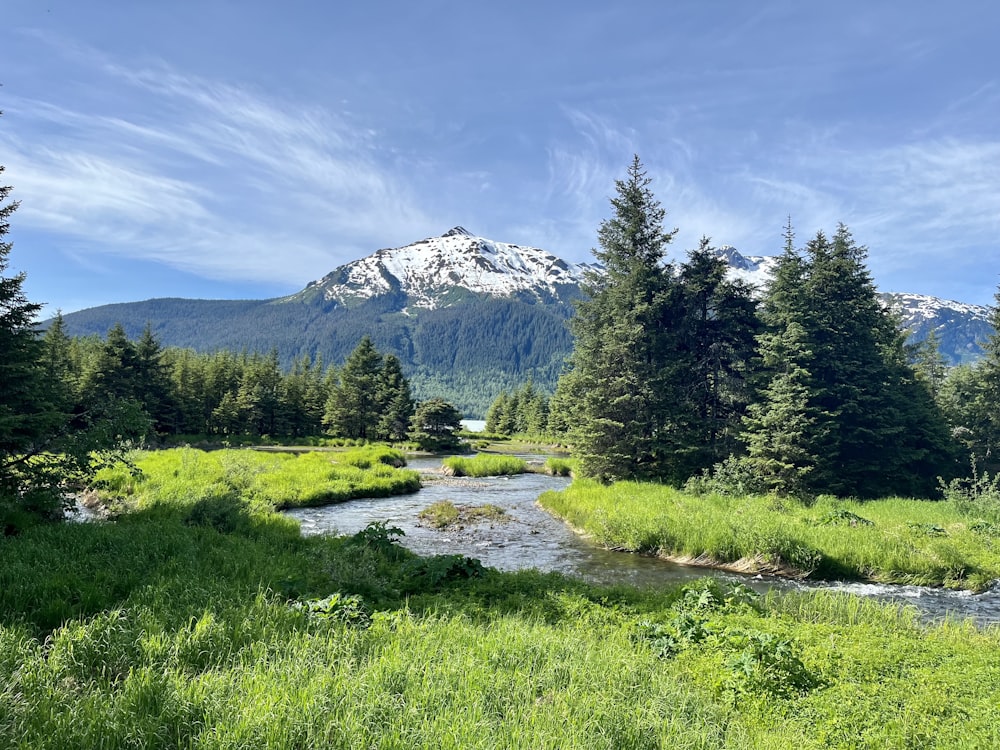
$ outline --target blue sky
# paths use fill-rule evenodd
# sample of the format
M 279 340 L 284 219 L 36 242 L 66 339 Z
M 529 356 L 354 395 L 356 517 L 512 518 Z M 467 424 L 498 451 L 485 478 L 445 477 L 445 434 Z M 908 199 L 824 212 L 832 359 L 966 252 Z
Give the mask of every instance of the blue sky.
M 0 162 L 21 206 L 12 221 L 12 269 L 26 271 L 29 298 L 68 311 L 104 303 L 160 297 L 259 298 L 290 294 L 344 262 L 461 226 L 492 239 L 542 247 L 569 260 L 588 261 L 615 186 L 635 152 L 643 160 L 677 237 L 673 251 L 680 257 L 704 235 L 749 254 L 777 254 L 788 215 L 801 241 L 842 221 L 870 251 L 869 263 L 879 287 L 989 305 L 1000 280 L 1000 8 L 990 0 L 808 3 L 799 0 L 635 2 L 453 2 L 446 0 L 353 3 L 192 0 L 5 0 L 0 39 Z

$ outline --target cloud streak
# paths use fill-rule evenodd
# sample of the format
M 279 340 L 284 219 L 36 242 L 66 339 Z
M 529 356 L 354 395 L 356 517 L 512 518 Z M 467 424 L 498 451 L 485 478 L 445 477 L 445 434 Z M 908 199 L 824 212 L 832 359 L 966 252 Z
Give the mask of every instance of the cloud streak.
M 180 74 L 164 66 L 133 71 L 105 62 L 100 68 L 113 86 L 125 82 L 143 105 L 142 115 L 94 116 L 91 111 L 31 100 L 17 100 L 8 106 L 18 121 L 28 121 L 45 131 L 45 147 L 4 132 L 5 160 L 16 180 L 22 204 L 20 223 L 59 236 L 72 245 L 86 244 L 92 253 L 152 260 L 212 278 L 303 283 L 371 250 L 372 237 L 385 233 L 403 235 L 432 224 L 414 199 L 411 188 L 383 164 L 380 146 L 374 133 L 325 111 L 272 99 L 247 89 Z

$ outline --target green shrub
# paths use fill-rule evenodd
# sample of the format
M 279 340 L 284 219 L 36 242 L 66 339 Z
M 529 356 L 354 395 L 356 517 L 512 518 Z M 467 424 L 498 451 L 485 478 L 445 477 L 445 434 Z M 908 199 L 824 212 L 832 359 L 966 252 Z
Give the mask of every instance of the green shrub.
M 946 501 L 950 502 L 962 515 L 983 520 L 989 524 L 1000 526 L 1000 473 L 991 476 L 985 471 L 980 474 L 974 458 L 971 463 L 971 477 L 954 479 L 946 484 L 939 479 L 942 492 Z

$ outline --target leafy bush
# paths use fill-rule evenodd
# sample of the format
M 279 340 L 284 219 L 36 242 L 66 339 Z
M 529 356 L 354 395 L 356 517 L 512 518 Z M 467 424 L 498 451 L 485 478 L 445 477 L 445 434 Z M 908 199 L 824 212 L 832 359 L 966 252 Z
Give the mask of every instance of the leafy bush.
M 292 603 L 293 608 L 305 613 L 310 620 L 326 623 L 341 623 L 355 627 L 366 628 L 371 625 L 371 615 L 366 606 L 363 598 L 357 595 L 347 595 L 336 592 L 322 599 L 311 599 Z
M 939 479 L 940 486 L 946 501 L 951 503 L 962 515 L 980 519 L 989 524 L 1000 526 L 1000 472 L 992 476 L 986 471 L 979 473 L 974 457 L 971 462 L 971 477 L 954 479 L 947 484 Z
M 873 526 L 872 522 L 844 508 L 835 508 L 822 515 L 817 522 L 820 525 L 846 525 L 854 527 L 857 526 Z
M 730 456 L 723 461 L 715 465 L 710 469 L 704 469 L 700 475 L 696 475 L 688 479 L 684 486 L 684 491 L 698 495 L 716 494 L 730 496 L 744 496 L 754 494 L 763 494 L 768 490 L 765 482 L 757 476 L 750 465 L 741 458 Z
M 807 692 L 821 683 L 806 667 L 801 660 L 798 647 L 790 640 L 765 632 L 736 630 L 727 634 L 727 647 L 733 651 L 724 658 L 724 665 L 727 670 L 720 685 L 724 691 L 735 697 L 746 695 L 768 694 L 781 698 L 790 698 Z
M 478 559 L 460 555 L 435 555 L 437 556 L 415 558 L 403 568 L 403 573 L 408 580 L 407 591 L 412 592 L 430 591 L 446 582 L 479 578 L 485 573 L 485 568 Z

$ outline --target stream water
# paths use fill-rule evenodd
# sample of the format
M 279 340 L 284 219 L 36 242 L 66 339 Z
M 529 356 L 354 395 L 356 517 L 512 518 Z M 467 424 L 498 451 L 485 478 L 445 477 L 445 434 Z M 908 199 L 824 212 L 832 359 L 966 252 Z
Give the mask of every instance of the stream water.
M 980 595 L 934 588 L 842 582 L 804 583 L 769 577 L 749 576 L 679 565 L 660 559 L 604 549 L 575 534 L 565 523 L 542 510 L 535 501 L 542 492 L 566 488 L 569 479 L 536 474 L 477 479 L 445 477 L 440 473 L 441 459 L 417 458 L 409 461 L 409 468 L 422 472 L 424 487 L 417 493 L 389 498 L 361 499 L 335 505 L 289 510 L 287 514 L 299 520 L 304 534 L 351 534 L 378 520 L 404 530 L 403 545 L 420 554 L 460 554 L 478 558 L 485 565 L 504 570 L 532 568 L 577 576 L 596 583 L 655 587 L 711 576 L 729 581 L 739 581 L 761 591 L 775 587 L 785 590 L 815 588 L 842 591 L 896 603 L 914 605 L 926 618 L 935 620 L 949 616 L 974 619 L 979 624 L 1000 623 L 1000 585 Z M 461 529 L 440 531 L 421 524 L 418 514 L 432 503 L 448 499 L 457 505 L 495 505 L 505 510 L 508 521 L 479 523 Z M 526 456 L 530 460 L 545 457 Z

